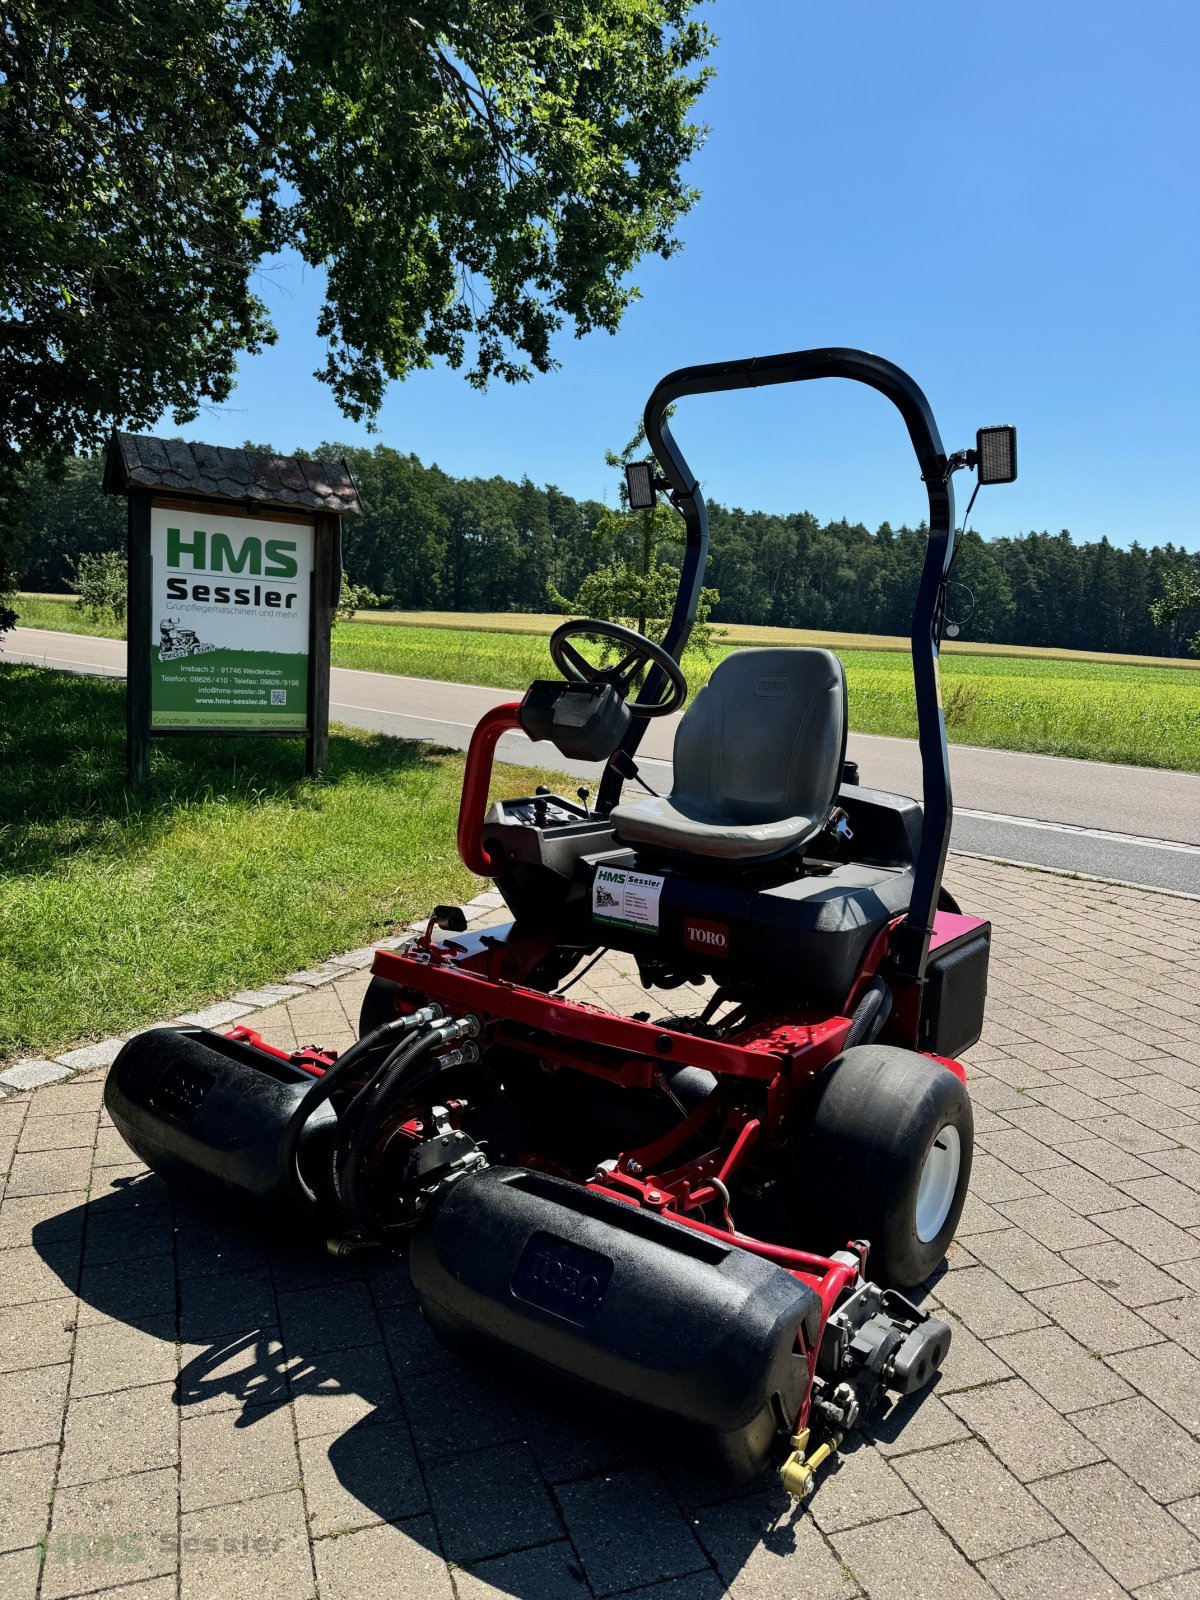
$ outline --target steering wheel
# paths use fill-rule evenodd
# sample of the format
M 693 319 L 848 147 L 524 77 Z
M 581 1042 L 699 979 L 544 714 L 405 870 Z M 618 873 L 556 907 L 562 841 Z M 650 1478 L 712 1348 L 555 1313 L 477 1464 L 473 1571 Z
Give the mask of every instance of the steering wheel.
M 687 697 L 687 683 L 679 664 L 665 649 L 634 630 L 613 622 L 595 619 L 577 619 L 561 624 L 550 637 L 549 648 L 554 665 L 568 682 L 613 686 L 624 699 L 637 676 L 646 666 L 653 665 L 666 677 L 665 691 L 653 700 L 637 700 L 628 706 L 632 715 L 649 718 L 666 716 L 678 709 Z M 626 652 L 615 665 L 605 667 L 592 664 L 569 642 L 578 635 L 607 639 L 623 647 Z

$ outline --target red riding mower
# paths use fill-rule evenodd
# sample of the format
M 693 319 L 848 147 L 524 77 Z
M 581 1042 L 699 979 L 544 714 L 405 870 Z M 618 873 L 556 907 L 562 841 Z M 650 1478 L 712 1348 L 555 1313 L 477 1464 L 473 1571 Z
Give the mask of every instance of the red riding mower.
M 896 366 L 856 350 L 829 349 L 681 370 L 657 385 L 644 417 L 655 460 L 629 469 L 630 505 L 644 509 L 664 489 L 682 517 L 686 542 L 676 605 L 662 645 L 612 623 L 567 622 L 550 641 L 561 680 L 534 683 L 520 703 L 492 709 L 476 728 L 467 760 L 457 840 L 465 864 L 498 885 L 513 921 L 470 934 L 460 909 L 437 907 L 422 937 L 376 955 L 358 1042 L 345 1051 L 273 1049 L 247 1030 L 158 1029 L 131 1040 L 110 1070 L 105 1103 L 132 1150 L 165 1177 L 204 1184 L 238 1203 L 303 1214 L 328 1234 L 405 1246 L 425 1318 L 448 1345 L 574 1385 L 574 1391 L 703 1441 L 708 1459 L 750 1475 L 780 1447 L 786 1488 L 805 1494 L 816 1467 L 885 1391 L 907 1395 L 931 1381 L 947 1351 L 951 1330 L 903 1296 L 940 1264 L 963 1207 L 972 1158 L 972 1115 L 957 1055 L 980 1036 L 989 953 L 989 924 L 961 913 L 940 885 L 953 814 L 937 665 L 954 544 L 952 473 L 976 465 L 981 484 L 1015 477 L 1014 430 L 983 429 L 974 450 L 946 456 L 922 391 Z M 929 538 L 911 632 L 924 803 L 864 787 L 846 757 L 846 686 L 841 662 L 824 648 L 743 650 L 722 661 L 677 726 L 671 793 L 621 798 L 645 725 L 685 702 L 681 665 L 707 557 L 702 493 L 665 424 L 669 405 L 686 395 L 837 376 L 880 390 L 903 414 L 929 497 Z M 594 810 L 551 792 L 486 805 L 496 740 L 514 728 L 574 759 L 605 763 Z M 581 963 L 613 948 L 629 954 L 650 991 L 715 979 L 715 993 L 695 1014 L 614 1016 L 564 995 Z M 600 636 L 621 659 L 593 665 L 573 640 Z

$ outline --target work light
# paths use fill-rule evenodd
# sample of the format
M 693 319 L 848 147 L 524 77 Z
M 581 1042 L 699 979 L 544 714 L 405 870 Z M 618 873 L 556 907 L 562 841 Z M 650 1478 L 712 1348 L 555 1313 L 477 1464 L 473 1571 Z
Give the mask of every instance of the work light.
M 644 510 L 651 509 L 656 505 L 655 465 L 653 461 L 626 463 L 625 470 L 629 504 L 631 510 Z
M 982 428 L 977 431 L 977 445 L 976 449 L 978 480 L 981 485 L 1007 483 L 1015 481 L 1017 474 L 1016 441 L 1016 427 L 1009 425 Z

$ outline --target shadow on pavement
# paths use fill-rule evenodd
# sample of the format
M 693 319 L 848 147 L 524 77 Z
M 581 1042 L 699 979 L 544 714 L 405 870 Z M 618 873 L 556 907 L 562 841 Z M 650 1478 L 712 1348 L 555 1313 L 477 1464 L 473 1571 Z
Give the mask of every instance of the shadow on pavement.
M 33 1244 L 64 1281 L 79 1257 L 62 1249 L 63 1230 L 73 1219 L 84 1227 L 81 1324 L 91 1311 L 165 1339 L 173 1323 L 182 1353 L 175 1395 L 183 1417 L 227 1413 L 231 1430 L 253 1430 L 292 1403 L 312 1539 L 384 1521 L 396 1522 L 430 1550 L 521 1600 L 611 1594 L 660 1581 L 685 1578 L 688 1600 L 715 1600 L 750 1562 L 836 1561 L 805 1510 L 792 1503 L 772 1474 L 738 1491 L 671 1457 L 671 1440 L 651 1430 L 637 1437 L 577 1410 L 464 1364 L 438 1344 L 423 1323 L 403 1259 L 380 1252 L 335 1261 L 319 1239 L 299 1243 L 206 1213 L 150 1176 L 116 1179 L 109 1191 L 33 1230 Z M 881 1423 L 881 1438 L 907 1420 L 912 1402 Z M 87 1244 L 98 1237 L 106 1245 L 93 1262 Z

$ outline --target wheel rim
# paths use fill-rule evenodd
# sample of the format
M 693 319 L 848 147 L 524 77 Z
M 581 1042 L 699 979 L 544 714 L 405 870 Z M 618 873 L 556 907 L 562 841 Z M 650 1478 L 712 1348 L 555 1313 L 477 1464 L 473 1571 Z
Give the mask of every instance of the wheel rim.
M 956 1193 L 961 1167 L 962 1147 L 958 1130 L 950 1124 L 938 1131 L 926 1154 L 921 1174 L 916 1203 L 916 1232 L 920 1242 L 929 1243 L 936 1239 L 944 1226 Z

